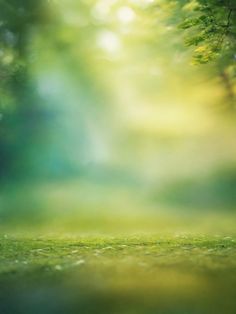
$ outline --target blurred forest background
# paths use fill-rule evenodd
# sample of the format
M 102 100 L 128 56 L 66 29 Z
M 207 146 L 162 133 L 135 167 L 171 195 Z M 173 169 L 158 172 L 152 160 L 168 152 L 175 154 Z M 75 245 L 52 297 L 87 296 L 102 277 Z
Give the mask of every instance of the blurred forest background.
M 200 1 L 181 0 L 177 1 L 157 0 L 37 0 L 0 0 L 0 224 L 17 226 L 38 224 L 76 229 L 106 227 L 120 222 L 119 229 L 127 224 L 136 228 L 150 227 L 157 228 L 170 228 L 177 221 L 183 221 L 191 214 L 192 225 L 213 224 L 216 217 L 222 223 L 223 217 L 235 215 L 236 205 L 236 131 L 235 120 L 236 66 L 236 15 L 235 1 L 222 0 Z

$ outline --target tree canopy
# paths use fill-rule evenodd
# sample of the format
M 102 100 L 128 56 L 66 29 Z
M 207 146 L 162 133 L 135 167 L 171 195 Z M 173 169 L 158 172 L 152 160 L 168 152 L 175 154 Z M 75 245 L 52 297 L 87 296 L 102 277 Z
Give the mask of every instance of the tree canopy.
M 186 45 L 193 48 L 193 65 L 205 64 L 213 62 L 216 66 L 216 69 L 220 75 L 227 91 L 228 97 L 228 101 L 234 108 L 235 102 L 235 94 L 234 90 L 236 74 L 236 5 L 234 0 L 192 0 L 185 3 L 183 7 L 185 14 L 184 20 L 180 24 L 181 29 L 185 30 L 186 36 L 185 41 Z

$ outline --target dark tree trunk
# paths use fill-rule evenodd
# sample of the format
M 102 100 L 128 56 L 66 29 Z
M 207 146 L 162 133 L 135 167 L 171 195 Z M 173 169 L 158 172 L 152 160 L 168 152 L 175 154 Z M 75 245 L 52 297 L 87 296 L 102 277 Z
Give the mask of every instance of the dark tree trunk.
M 235 104 L 236 100 L 233 83 L 232 83 L 231 79 L 228 74 L 227 74 L 225 70 L 223 70 L 220 72 L 220 76 L 225 89 L 226 95 L 226 103 L 227 101 L 226 107 L 230 110 L 235 110 L 236 108 Z

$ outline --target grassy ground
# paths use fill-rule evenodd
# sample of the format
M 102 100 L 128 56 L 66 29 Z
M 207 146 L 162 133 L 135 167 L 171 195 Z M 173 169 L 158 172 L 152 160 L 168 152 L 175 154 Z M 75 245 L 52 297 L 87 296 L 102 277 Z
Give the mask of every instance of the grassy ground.
M 6 235 L 2 235 L 0 243 L 0 314 L 7 314 L 72 314 L 76 313 L 147 314 L 151 313 L 170 314 L 203 314 L 207 313 L 232 314 L 236 313 L 236 237 L 222 236 L 165 236 L 155 235 L 103 237 L 84 237 L 80 236 L 68 237 L 25 237 Z

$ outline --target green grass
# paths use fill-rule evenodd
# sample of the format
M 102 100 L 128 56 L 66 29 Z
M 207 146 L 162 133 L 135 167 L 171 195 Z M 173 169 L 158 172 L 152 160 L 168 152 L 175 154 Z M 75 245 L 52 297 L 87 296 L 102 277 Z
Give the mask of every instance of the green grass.
M 0 314 L 47 314 L 102 313 L 117 314 L 121 313 L 134 314 L 164 313 L 195 314 L 213 313 L 220 314 L 236 313 L 236 237 L 210 236 L 165 236 L 149 235 L 122 237 L 86 237 L 76 236 L 55 238 L 47 236 L 26 238 L 8 235 L 1 237 L 0 246 Z

